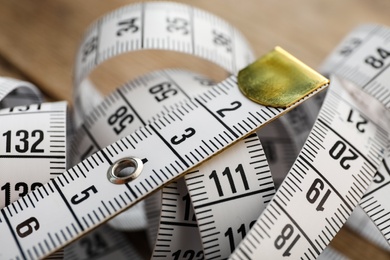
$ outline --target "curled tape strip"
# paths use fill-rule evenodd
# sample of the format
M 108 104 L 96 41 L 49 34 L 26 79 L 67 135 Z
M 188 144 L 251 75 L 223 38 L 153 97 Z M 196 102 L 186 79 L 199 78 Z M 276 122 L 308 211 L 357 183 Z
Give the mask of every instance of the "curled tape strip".
M 0 83 L 2 87 L 0 90 L 0 100 L 1 108 L 18 106 L 19 105 L 28 105 L 32 104 L 41 103 L 42 99 L 41 95 L 39 91 L 35 86 L 30 83 L 16 80 L 9 78 L 0 78 Z
M 197 56 L 215 63 L 224 68 L 229 72 L 236 74 L 238 70 L 244 67 L 254 60 L 254 56 L 249 46 L 239 32 L 224 21 L 204 11 L 177 3 L 155 3 L 151 2 L 132 5 L 124 7 L 112 12 L 99 20 L 88 29 L 78 53 L 75 65 L 76 107 L 76 115 L 88 113 L 91 109 L 85 105 L 89 104 L 88 95 L 77 95 L 85 92 L 83 81 L 94 68 L 105 60 L 126 52 L 154 49 L 177 51 Z
M 334 78 L 318 117 L 308 138 L 297 159 L 269 205 L 264 211 L 253 228 L 234 253 L 233 259 L 248 258 L 254 258 L 261 255 L 271 258 L 277 256 L 278 251 L 280 258 L 287 256 L 295 259 L 304 256 L 317 257 L 344 223 L 366 190 L 382 159 L 381 155 L 387 146 L 387 132 L 380 126 L 374 126 L 381 123 L 379 119 L 375 122 L 371 122 L 363 132 L 373 131 L 366 140 L 356 126 L 347 121 L 348 113 L 358 113 L 358 115 L 364 115 L 357 104 L 352 100 L 342 88 L 341 82 Z M 305 205 L 309 205 L 304 214 L 298 209 Z M 310 220 L 315 219 L 315 227 Z M 346 170 L 351 174 L 343 175 Z M 371 115 L 374 120 L 376 115 Z M 369 130 L 370 125 L 374 127 Z M 349 151 L 348 155 L 343 153 Z M 361 152 L 366 149 L 365 153 Z
M 370 101 L 370 110 L 362 100 L 360 89 L 338 78 L 334 78 L 316 122 L 297 159 L 276 194 L 262 146 L 255 135 L 248 135 L 284 113 L 291 116 L 278 123 L 288 127 L 289 134 L 293 135 L 300 125 L 300 113 L 289 112 L 295 107 L 310 111 L 302 105 L 309 95 L 287 109 L 264 107 L 250 101 L 238 90 L 235 75 L 204 91 L 204 83 L 210 82 L 203 76 L 181 71 L 160 71 L 138 79 L 119 89 L 100 103 L 100 98 L 88 100 L 90 91 L 96 97 L 100 97 L 90 81 L 83 81 L 94 67 L 107 59 L 124 52 L 153 48 L 186 52 L 213 61 L 234 74 L 252 60 L 251 52 L 238 32 L 224 22 L 202 11 L 178 4 L 160 2 L 135 5 L 118 10 L 101 19 L 89 29 L 79 51 L 75 69 L 76 95 L 76 119 L 81 127 L 77 130 L 73 150 L 73 161 L 79 163 L 58 177 L 7 207 L 1 209 L 0 224 L 1 242 L 8 250 L 0 256 L 5 259 L 31 259 L 44 257 L 74 240 L 163 187 L 162 191 L 163 205 L 153 258 L 168 258 L 231 259 L 286 258 L 316 258 L 325 248 L 360 201 L 382 161 L 388 143 L 387 124 L 381 119 L 388 114 L 375 100 Z M 103 257 L 114 245 L 104 242 L 121 237 L 98 229 L 83 240 L 99 244 L 102 250 L 93 255 L 83 254 L 80 240 L 65 250 L 65 256 L 74 259 L 95 256 Z M 66 113 L 63 102 L 6 109 L 4 113 L 26 114 L 29 122 L 50 122 L 50 119 L 33 118 L 40 110 Z M 4 131 L 5 138 L 14 133 L 22 142 L 15 149 L 20 157 L 26 135 L 39 138 L 41 127 L 17 134 L 17 128 Z M 132 170 L 142 167 L 141 174 L 133 180 L 120 185 L 109 182 L 106 176 L 113 165 L 117 167 L 112 173 L 122 182 Z M 143 258 L 133 249 L 125 253 L 121 246 L 116 256 L 126 258 Z M 373 181 L 382 184 L 379 188 L 372 188 L 372 194 L 386 186 L 386 175 L 378 173 Z M 360 203 L 366 211 L 377 213 L 372 208 L 371 197 L 368 193 Z M 305 138 L 306 128 L 295 141 L 294 146 L 299 147 Z M 115 226 L 129 227 L 120 216 Z M 56 210 L 50 217 L 43 213 L 54 206 Z M 378 98 L 375 89 L 362 87 L 369 93 Z M 4 155 L 14 147 L 7 140 Z M 249 136 L 224 151 L 226 147 L 244 136 Z M 308 122 L 314 119 L 316 113 L 306 113 Z M 55 151 L 37 144 L 38 151 Z M 197 169 L 192 167 L 217 154 Z M 366 63 L 374 66 L 373 58 L 367 58 Z M 259 130 L 259 136 L 273 137 Z M 267 157 L 272 160 L 272 153 L 268 150 Z M 382 48 L 378 53 L 387 57 L 385 53 Z M 185 179 L 176 179 L 186 172 Z M 93 110 L 87 106 L 98 103 Z M 386 97 L 379 100 L 386 105 Z M 372 34 L 377 32 L 364 29 Z

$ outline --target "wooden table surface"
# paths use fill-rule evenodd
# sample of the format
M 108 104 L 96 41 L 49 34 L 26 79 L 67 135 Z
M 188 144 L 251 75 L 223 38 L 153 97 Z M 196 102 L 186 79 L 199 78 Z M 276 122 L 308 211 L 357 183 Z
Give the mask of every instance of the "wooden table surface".
M 20 0 L 16 1 L 0 0 L 0 75 L 13 77 L 30 81 L 38 86 L 50 100 L 67 100 L 72 103 L 72 73 L 75 54 L 85 28 L 94 20 L 108 11 L 132 2 L 119 0 L 101 1 L 83 0 L 85 1 L 63 0 L 52 1 L 46 0 L 36 1 Z M 380 23 L 386 25 L 390 25 L 390 1 L 382 0 L 365 1 L 361 0 L 298 0 L 294 1 L 256 0 L 239 1 L 235 0 L 214 0 L 190 1 L 181 1 L 209 11 L 225 19 L 238 28 L 247 38 L 258 57 L 278 44 L 315 69 L 343 36 L 360 23 Z M 153 68 L 176 67 L 184 66 L 193 70 L 210 74 L 209 66 L 201 62 L 186 62 L 184 65 L 181 58 L 168 59 L 164 56 L 151 52 L 137 62 L 121 61 L 108 68 L 97 79 L 110 88 L 121 83 L 126 79 L 139 75 Z M 344 227 L 332 242 L 333 246 L 352 259 L 390 259 L 390 255 L 374 246 Z M 126 70 L 123 69 L 123 62 L 127 63 Z

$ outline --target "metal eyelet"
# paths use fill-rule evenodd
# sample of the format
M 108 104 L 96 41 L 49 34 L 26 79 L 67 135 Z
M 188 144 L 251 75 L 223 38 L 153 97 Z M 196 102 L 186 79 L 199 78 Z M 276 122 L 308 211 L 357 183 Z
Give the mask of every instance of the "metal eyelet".
M 141 173 L 143 169 L 143 163 L 141 159 L 134 157 L 125 157 L 118 160 L 112 164 L 108 170 L 107 175 L 108 180 L 112 183 L 115 184 L 124 184 L 129 182 L 137 178 Z

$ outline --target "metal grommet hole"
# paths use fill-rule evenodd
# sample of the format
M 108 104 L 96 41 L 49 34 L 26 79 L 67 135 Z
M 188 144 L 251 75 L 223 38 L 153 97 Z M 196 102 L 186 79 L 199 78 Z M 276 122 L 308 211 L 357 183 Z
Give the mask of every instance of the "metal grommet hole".
M 118 160 L 112 164 L 108 170 L 107 175 L 108 180 L 112 183 L 117 184 L 123 184 L 131 181 L 138 177 L 142 171 L 143 167 L 143 162 L 139 158 L 131 157 L 126 157 Z

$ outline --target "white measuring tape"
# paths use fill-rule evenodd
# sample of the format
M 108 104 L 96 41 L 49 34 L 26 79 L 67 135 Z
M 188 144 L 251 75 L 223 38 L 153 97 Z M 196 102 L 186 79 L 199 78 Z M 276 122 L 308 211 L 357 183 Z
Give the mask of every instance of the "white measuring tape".
M 75 160 L 84 159 L 81 163 L 26 197 L 3 209 L 0 219 L 1 240 L 8 251 L 0 254 L 1 258 L 39 258 L 49 254 L 144 198 L 144 197 L 238 139 L 252 132 L 260 126 L 303 102 L 299 101 L 286 109 L 264 107 L 251 101 L 238 90 L 234 76 L 214 87 L 203 90 L 204 76 L 174 71 L 157 72 L 133 82 L 114 93 L 92 111 L 88 106 L 99 102 L 88 100 L 90 88 L 81 82 L 97 64 L 123 52 L 141 49 L 156 48 L 187 52 L 210 60 L 234 73 L 252 60 L 251 52 L 238 32 L 222 21 L 202 11 L 178 4 L 169 3 L 148 3 L 123 8 L 108 15 L 89 29 L 78 56 L 76 68 L 76 92 L 82 94 L 78 98 L 76 111 L 79 122 L 88 114 L 78 133 Z M 377 169 L 387 145 L 386 125 L 377 118 L 386 114 L 380 106 L 373 105 L 377 110 L 372 112 L 348 96 L 348 84 L 335 78 L 317 122 L 298 159 L 275 197 L 256 223 L 254 223 L 274 193 L 273 184 L 262 147 L 255 136 L 250 136 L 185 175 L 188 193 L 182 179 L 165 187 L 163 191 L 163 205 L 156 246 L 153 253 L 153 258 L 194 259 L 225 259 L 234 251 L 232 258 L 287 257 L 316 257 L 325 247 L 360 200 Z M 88 240 L 109 248 L 112 244 L 103 243 L 99 233 Z M 122 177 L 121 168 L 133 168 L 132 177 Z M 200 230 L 200 238 L 188 239 L 187 229 L 195 234 Z M 56 210 L 50 217 L 44 214 L 55 204 Z M 303 205 L 313 222 L 308 223 L 308 216 L 301 214 Z M 198 85 L 199 94 L 185 87 Z M 113 183 L 131 181 L 123 184 L 113 184 L 106 179 L 109 174 Z M 176 241 L 164 239 L 164 235 L 176 238 Z M 122 135 L 126 137 L 110 145 Z M 18 151 L 26 149 L 18 143 Z M 71 254 L 81 249 L 70 249 Z M 247 233 L 245 240 L 238 244 Z M 282 160 L 290 156 L 289 152 Z
M 1 108 L 18 106 L 19 105 L 25 105 L 34 104 L 42 102 L 42 98 L 40 93 L 38 89 L 30 83 L 16 80 L 9 78 L 0 78 L 0 83 L 2 87 L 0 90 L 0 94 Z
M 255 258 L 259 255 L 270 258 L 281 258 L 288 256 L 294 259 L 302 257 L 316 258 L 326 246 L 344 223 L 366 190 L 382 158 L 379 154 L 383 153 L 387 145 L 387 132 L 380 127 L 373 127 L 375 123 L 366 124 L 364 131 L 358 128 L 355 120 L 348 121 L 348 115 L 354 114 L 367 116 L 378 123 L 381 123 L 377 114 L 364 115 L 357 105 L 343 91 L 341 83 L 338 79 L 334 78 L 315 124 L 299 156 L 270 204 L 262 214 L 254 227 L 236 250 L 233 259 L 248 258 Z M 366 136 L 369 131 L 375 131 Z M 300 209 L 305 208 L 304 214 Z
M 29 192 L 41 186 L 49 180 L 61 174 L 66 168 L 66 103 L 62 102 L 54 103 L 41 103 L 41 96 L 36 88 L 29 83 L 5 78 L 0 78 L 0 100 L 2 106 L 11 108 L 4 108 L 0 110 L 1 123 L 0 128 L 1 139 L 0 158 L 0 163 L 2 172 L 8 171 L 10 174 L 3 174 L 1 178 L 1 195 L 0 206 L 3 207 L 10 204 L 11 202 L 24 196 Z M 21 103 L 25 106 L 16 106 Z M 19 163 L 21 159 L 24 163 Z
M 90 27 L 78 55 L 75 68 L 76 92 L 83 93 L 76 98 L 76 105 L 81 105 L 82 109 L 76 109 L 76 115 L 80 115 L 88 110 L 90 102 L 89 94 L 92 90 L 81 83 L 95 66 L 108 59 L 125 52 L 149 49 L 160 49 L 180 51 L 208 59 L 220 65 L 233 73 L 237 72 L 237 68 L 241 68 L 253 60 L 253 55 L 249 47 L 237 31 L 225 22 L 205 12 L 184 5 L 161 3 L 154 3 L 150 4 L 140 4 L 122 8 L 115 11 L 101 19 Z M 187 89 L 197 89 L 188 84 L 188 80 L 184 82 L 179 79 L 167 85 L 166 80 L 160 85 L 149 86 L 151 90 L 132 93 L 138 97 L 131 102 L 134 107 L 129 108 L 129 113 L 126 111 L 122 118 L 118 119 L 121 126 L 115 129 L 122 131 L 127 128 L 125 133 L 130 133 L 168 105 L 178 100 L 188 97 L 188 93 L 195 92 Z M 98 149 L 112 143 L 120 137 L 118 131 L 112 137 L 96 138 L 104 141 Z M 136 216 L 127 221 L 134 223 L 134 219 L 143 220 L 142 216 Z M 152 108 L 145 110 L 144 103 L 156 105 Z M 118 107 L 119 114 L 128 107 L 125 103 L 123 108 Z M 167 14 L 163 11 L 166 7 L 171 11 Z M 182 89 L 186 84 L 191 88 Z M 205 35 L 205 30 L 211 33 Z M 134 122 L 130 117 L 135 117 Z M 108 124 L 103 122 L 104 127 Z
M 85 71 L 90 71 L 93 66 L 110 57 L 125 51 L 152 48 L 172 49 L 190 53 L 214 61 L 234 73 L 237 67 L 241 67 L 249 61 L 253 59 L 250 49 L 240 35 L 230 26 L 216 18 L 198 10 L 179 5 L 171 5 L 170 10 L 176 10 L 167 17 L 161 10 L 161 6 L 157 4 L 151 5 L 147 4 L 143 6 L 134 6 L 116 11 L 91 27 L 82 46 L 90 46 L 90 39 L 105 38 L 103 47 L 99 46 L 99 52 L 96 48 L 92 53 L 88 52 L 91 60 L 95 60 L 95 64 L 86 62 L 84 47 L 81 48 L 77 66 L 85 69 L 77 69 L 76 74 Z M 170 104 L 187 97 L 197 89 L 203 90 L 190 82 L 194 80 L 199 81 L 203 77 L 198 77 L 187 79 L 165 73 L 167 75 L 162 75 L 162 79 L 158 79 L 154 76 L 150 76 L 137 80 L 127 87 L 127 93 L 130 89 L 134 90 L 127 94 L 125 102 L 131 103 L 130 109 L 137 112 L 137 117 L 142 118 L 141 123 L 154 116 L 156 112 L 165 110 Z M 112 139 L 99 137 L 99 133 L 111 131 L 102 131 L 102 127 L 107 127 L 106 118 L 94 114 L 94 118 L 100 118 L 101 123 L 94 123 L 95 131 L 89 129 L 94 127 L 87 126 L 91 136 L 98 140 L 105 140 L 105 146 L 119 137 L 115 134 Z M 124 21 L 131 21 L 135 34 L 129 34 L 123 40 L 122 35 L 118 38 L 118 34 L 113 37 L 113 30 L 118 30 L 118 25 L 123 25 L 123 18 L 132 17 Z M 164 25 L 158 28 L 145 26 L 142 34 L 135 28 L 141 24 L 148 24 L 152 16 L 153 23 Z M 145 110 L 144 105 L 147 100 L 154 105 L 152 109 Z M 126 128 L 134 129 L 141 124 L 133 122 Z M 129 215 L 121 215 L 121 226 L 124 222 L 124 218 L 129 219 Z M 121 106 L 115 106 L 115 111 L 120 112 Z M 188 32 L 190 24 L 196 25 Z M 236 55 L 245 59 L 245 63 L 243 59 L 235 59 Z M 209 31 L 211 35 L 205 35 L 204 31 Z M 82 76 L 75 76 L 81 81 Z M 121 120 L 128 116 L 123 114 Z M 116 103 L 112 98 L 110 103 Z M 86 146 L 93 147 L 93 143 Z M 118 95 L 124 96 L 123 92 Z M 142 15 L 143 11 L 147 15 Z M 185 46 L 181 50 L 180 46 Z M 83 149 L 78 147 L 79 151 Z

